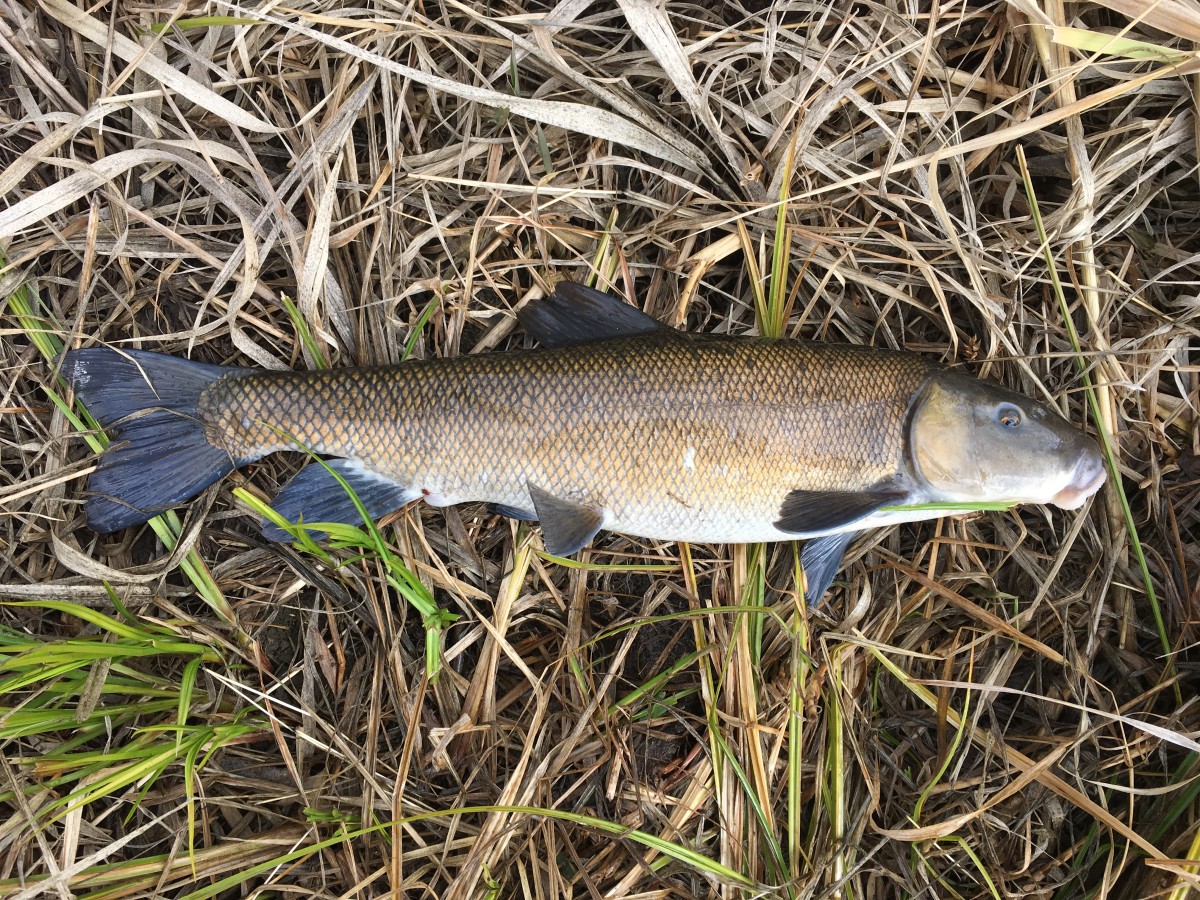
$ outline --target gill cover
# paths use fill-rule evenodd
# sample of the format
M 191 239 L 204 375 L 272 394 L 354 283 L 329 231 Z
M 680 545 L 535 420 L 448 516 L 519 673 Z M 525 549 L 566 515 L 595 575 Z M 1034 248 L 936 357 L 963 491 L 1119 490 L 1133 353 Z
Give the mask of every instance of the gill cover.
M 1102 485 L 1106 473 L 1097 444 L 1049 407 L 1013 391 L 957 372 L 943 371 L 934 375 L 918 396 L 911 415 L 909 431 L 909 454 L 915 473 L 933 501 L 1053 503 L 1064 508 L 1078 507 Z

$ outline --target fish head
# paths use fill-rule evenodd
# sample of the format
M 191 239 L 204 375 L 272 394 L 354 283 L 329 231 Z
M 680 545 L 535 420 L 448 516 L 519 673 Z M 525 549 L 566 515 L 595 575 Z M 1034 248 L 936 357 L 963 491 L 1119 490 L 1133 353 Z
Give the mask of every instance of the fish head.
M 1051 503 L 1066 509 L 1079 507 L 1103 485 L 1107 473 L 1097 443 L 1048 406 L 1006 388 L 956 372 L 942 370 L 930 378 L 914 402 L 909 418 L 908 453 L 918 481 L 937 502 L 980 502 Z

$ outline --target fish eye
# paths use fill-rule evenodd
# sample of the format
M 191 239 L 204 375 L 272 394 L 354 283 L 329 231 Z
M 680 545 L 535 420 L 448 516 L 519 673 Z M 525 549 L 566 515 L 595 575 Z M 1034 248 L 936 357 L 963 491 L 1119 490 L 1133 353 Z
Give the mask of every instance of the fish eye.
M 1017 428 L 1023 423 L 1023 415 L 1020 409 L 1016 406 L 1010 403 L 1004 403 L 997 406 L 996 418 L 998 423 L 1007 428 Z

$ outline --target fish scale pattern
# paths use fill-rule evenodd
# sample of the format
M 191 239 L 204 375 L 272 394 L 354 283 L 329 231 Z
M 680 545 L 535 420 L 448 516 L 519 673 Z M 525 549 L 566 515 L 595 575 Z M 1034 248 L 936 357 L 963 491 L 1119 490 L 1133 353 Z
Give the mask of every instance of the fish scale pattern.
M 919 356 L 840 345 L 703 336 L 654 334 L 541 350 L 409 362 L 398 366 L 299 373 L 235 373 L 215 381 L 203 392 L 198 409 L 209 442 L 244 460 L 300 445 L 324 454 L 355 459 L 369 469 L 439 503 L 480 500 L 528 510 L 530 483 L 553 495 L 605 511 L 605 527 L 653 538 L 704 541 L 768 539 L 783 500 L 791 490 L 852 491 L 872 487 L 904 472 L 907 410 L 920 388 L 939 367 Z

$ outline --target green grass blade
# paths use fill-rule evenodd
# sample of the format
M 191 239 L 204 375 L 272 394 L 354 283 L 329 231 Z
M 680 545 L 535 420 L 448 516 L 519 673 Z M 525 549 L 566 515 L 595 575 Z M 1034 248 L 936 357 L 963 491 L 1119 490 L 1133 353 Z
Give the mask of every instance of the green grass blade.
M 1116 454 L 1102 416 L 1095 388 L 1083 355 L 1081 343 L 1071 315 L 1043 222 L 1032 181 L 1027 168 L 1022 147 L 1017 147 L 1026 192 L 1046 263 L 1047 270 L 1076 359 L 1089 409 L 1102 449 L 1109 477 L 1109 482 L 1119 501 L 1131 548 L 1135 555 L 1166 663 L 1164 677 L 1169 677 L 1173 669 L 1170 640 L 1139 535 L 1116 459 Z

